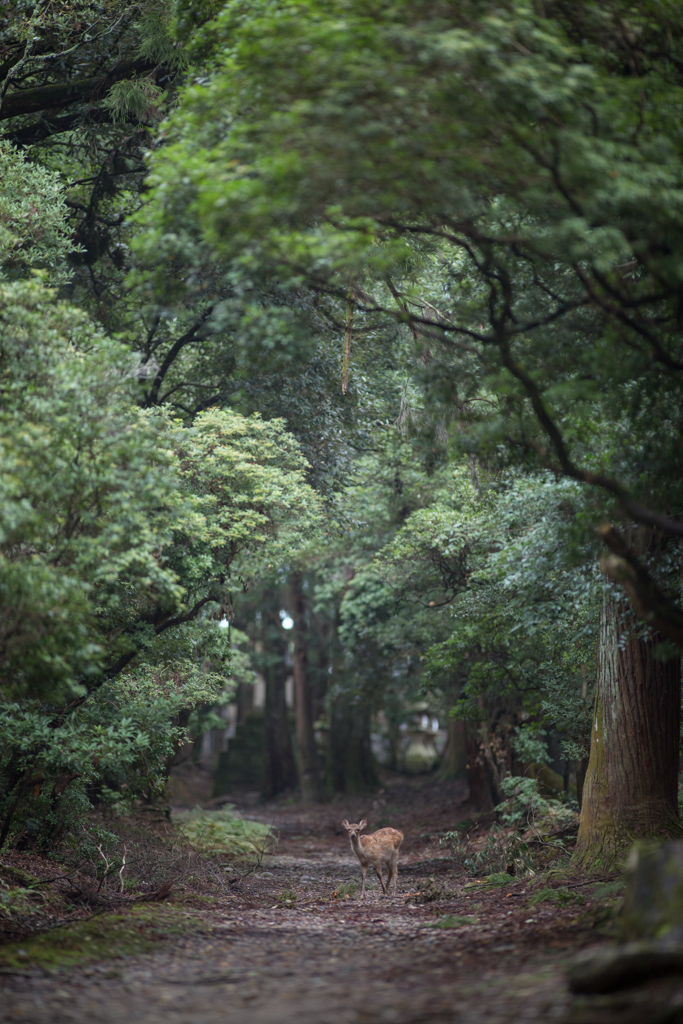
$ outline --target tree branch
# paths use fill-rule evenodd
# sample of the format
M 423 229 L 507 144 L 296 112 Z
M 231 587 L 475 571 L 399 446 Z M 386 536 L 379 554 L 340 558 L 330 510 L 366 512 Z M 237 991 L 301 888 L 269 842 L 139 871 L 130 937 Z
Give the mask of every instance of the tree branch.
M 672 603 L 660 589 L 620 534 L 610 525 L 605 525 L 600 530 L 601 537 L 611 552 L 602 557 L 600 563 L 601 571 L 609 578 L 623 587 L 635 612 L 643 621 L 683 650 L 683 612 Z
M 160 366 L 149 393 L 146 398 L 146 406 L 159 405 L 159 392 L 168 371 L 182 348 L 194 340 L 197 333 L 211 314 L 214 306 L 210 306 L 190 328 L 174 342 Z
M 65 83 L 55 83 L 5 95 L 0 114 L 0 120 L 57 108 L 61 108 L 81 101 L 96 102 L 104 98 L 110 86 L 133 75 L 146 74 L 156 71 L 162 71 L 155 62 L 142 58 L 134 60 L 124 61 L 114 66 L 107 74 Z
M 624 510 L 634 521 L 654 527 L 671 536 L 683 537 L 683 523 L 649 509 L 630 497 L 623 486 L 606 475 L 582 469 L 574 463 L 570 457 L 561 434 L 546 407 L 539 388 L 527 372 L 515 362 L 511 355 L 508 337 L 503 337 L 499 344 L 502 361 L 511 374 L 521 383 L 530 400 L 537 419 L 551 443 L 558 460 L 560 472 L 569 478 L 601 488 L 614 496 Z M 557 468 L 548 463 L 548 467 L 557 473 Z M 538 452 L 542 457 L 546 453 Z
M 59 117 L 53 117 L 49 114 L 42 117 L 39 121 L 21 128 L 7 132 L 3 137 L 19 148 L 31 146 L 52 137 L 68 131 L 75 127 L 87 127 L 91 125 L 105 124 L 115 124 L 112 112 L 105 108 L 95 108 L 84 112 L 73 113 Z M 132 124 L 137 123 L 135 117 L 129 116 L 124 120 Z M 119 114 L 118 123 L 121 123 L 122 119 Z

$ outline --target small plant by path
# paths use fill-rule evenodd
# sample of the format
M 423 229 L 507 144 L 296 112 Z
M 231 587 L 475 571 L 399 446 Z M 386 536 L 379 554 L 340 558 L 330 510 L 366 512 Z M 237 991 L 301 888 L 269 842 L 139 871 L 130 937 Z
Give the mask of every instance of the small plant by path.
M 548 887 L 537 890 L 528 896 L 528 903 L 535 906 L 544 903 L 559 905 L 577 904 L 581 905 L 586 902 L 584 896 L 563 886 L 555 888 Z
M 358 892 L 358 884 L 354 882 L 349 882 L 347 883 L 341 883 L 333 893 L 334 898 L 339 899 L 354 898 Z
M 298 900 L 298 893 L 291 889 L 284 889 L 278 896 L 278 903 L 280 907 L 296 907 Z

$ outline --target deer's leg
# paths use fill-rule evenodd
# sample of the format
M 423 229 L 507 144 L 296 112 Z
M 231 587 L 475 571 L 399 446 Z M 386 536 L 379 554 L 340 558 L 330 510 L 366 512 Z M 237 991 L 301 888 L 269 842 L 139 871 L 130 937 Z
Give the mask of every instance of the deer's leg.
M 374 863 L 375 870 L 380 882 L 383 893 L 387 894 L 388 891 L 383 879 L 381 867 L 381 861 Z
M 367 869 L 367 865 L 361 865 L 362 875 L 362 887 L 361 898 L 364 898 L 365 893 L 365 889 Z
M 393 863 L 393 892 L 396 896 L 397 886 L 397 879 L 398 875 L 397 864 L 397 859 Z

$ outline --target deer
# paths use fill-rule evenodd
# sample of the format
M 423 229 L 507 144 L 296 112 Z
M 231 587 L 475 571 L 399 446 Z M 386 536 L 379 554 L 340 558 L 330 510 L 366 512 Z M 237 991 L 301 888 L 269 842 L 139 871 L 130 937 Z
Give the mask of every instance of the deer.
M 359 835 L 367 826 L 367 822 L 364 818 L 359 824 L 351 824 L 345 819 L 340 823 L 349 834 L 352 849 L 360 864 L 362 872 L 362 887 L 361 898 L 364 898 L 367 872 L 369 864 L 374 867 L 385 895 L 389 895 L 389 887 L 393 878 L 393 894 L 396 895 L 398 873 L 397 869 L 398 853 L 404 837 L 403 833 L 391 827 L 383 828 L 367 836 Z M 382 867 L 386 863 L 388 870 L 387 886 L 382 876 Z

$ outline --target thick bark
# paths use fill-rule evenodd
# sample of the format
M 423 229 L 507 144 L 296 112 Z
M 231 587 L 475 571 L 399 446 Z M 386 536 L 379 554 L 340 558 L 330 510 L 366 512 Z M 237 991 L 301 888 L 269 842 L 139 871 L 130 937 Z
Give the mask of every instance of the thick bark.
M 577 800 L 579 807 L 579 811 L 581 811 L 583 806 L 583 797 L 585 780 L 587 768 L 587 760 L 584 758 L 575 761 L 576 783 L 576 790 Z
M 281 658 L 271 657 L 264 671 L 266 684 L 264 716 L 265 738 L 265 774 L 263 792 L 264 798 L 271 798 L 280 793 L 296 788 L 298 781 L 298 776 L 290 731 L 285 690 L 287 674 L 283 649 Z
M 659 637 L 644 640 L 637 637 L 635 618 L 625 602 L 606 595 L 601 613 L 598 646 L 598 674 L 589 763 L 584 784 L 581 818 L 575 860 L 582 868 L 611 869 L 617 865 L 632 842 L 639 837 L 680 835 L 677 793 L 679 758 L 681 685 L 680 658 L 662 662 L 653 655 Z
M 294 636 L 293 668 L 297 753 L 299 776 L 303 798 L 307 802 L 320 802 L 326 799 L 320 762 L 315 741 L 313 697 L 309 682 L 308 667 L 306 608 L 302 585 L 302 575 L 296 571 L 291 578 L 292 615 L 294 622 L 293 632 Z

